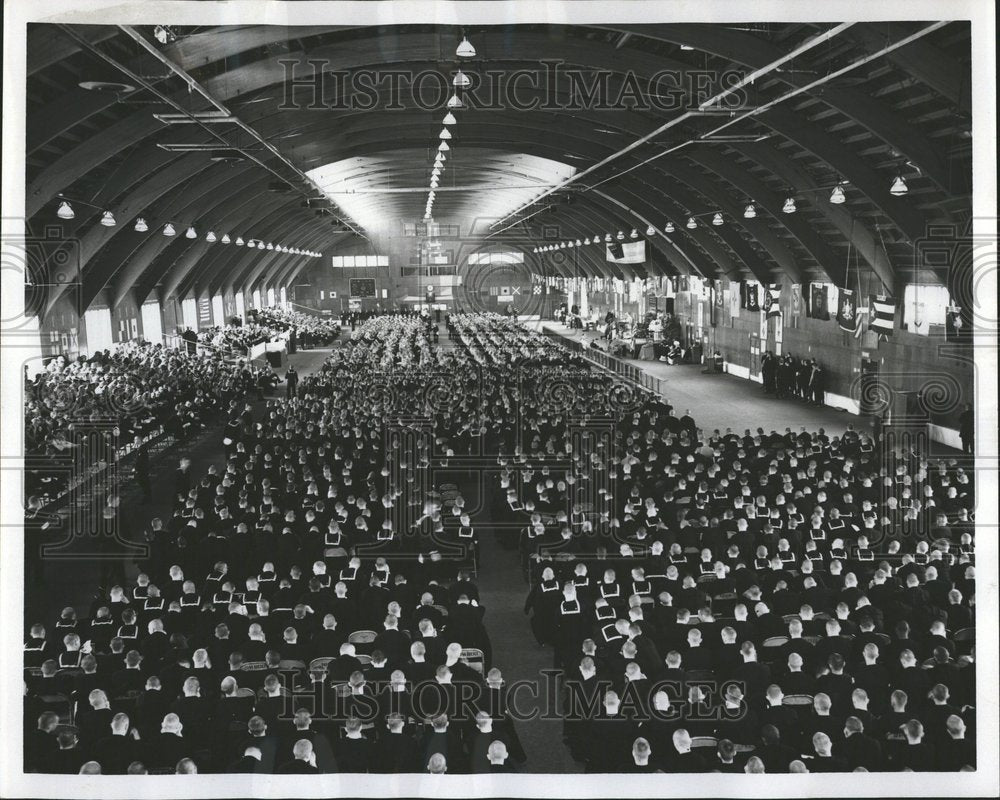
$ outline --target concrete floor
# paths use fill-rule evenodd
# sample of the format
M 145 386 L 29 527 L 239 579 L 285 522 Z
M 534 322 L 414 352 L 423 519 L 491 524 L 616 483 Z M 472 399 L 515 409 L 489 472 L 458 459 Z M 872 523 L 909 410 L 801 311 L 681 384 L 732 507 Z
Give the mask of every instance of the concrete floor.
M 731 428 L 740 432 L 745 428 L 783 431 L 787 427 L 815 430 L 821 427 L 830 435 L 840 435 L 852 423 L 859 430 L 868 424 L 866 420 L 844 411 L 789 399 L 779 399 L 764 394 L 761 385 L 727 374 L 703 374 L 701 365 L 669 365 L 663 362 L 632 359 L 621 360 L 663 381 L 663 396 L 673 405 L 675 415 L 682 416 L 687 409 L 704 430 Z M 592 340 L 596 334 L 573 329 L 554 321 L 544 321 L 531 326 L 575 341 Z

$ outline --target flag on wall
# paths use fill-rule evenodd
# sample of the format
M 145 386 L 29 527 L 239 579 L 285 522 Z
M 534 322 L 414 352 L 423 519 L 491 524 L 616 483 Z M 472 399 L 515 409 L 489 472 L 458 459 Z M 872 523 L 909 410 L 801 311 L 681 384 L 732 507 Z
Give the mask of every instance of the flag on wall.
M 868 329 L 882 335 L 887 336 L 892 334 L 895 322 L 896 306 L 894 298 L 886 295 L 871 295 L 869 303 L 869 318 Z
M 741 300 L 740 283 L 735 281 L 729 281 L 730 316 L 734 319 L 739 318 L 739 313 L 741 305 Z
M 745 281 L 741 281 L 741 307 L 751 311 L 759 311 L 758 284 Z
M 827 288 L 825 284 L 819 283 L 811 283 L 810 288 L 808 316 L 815 319 L 829 320 L 830 318 Z
M 837 321 L 841 329 L 853 333 L 856 331 L 857 318 L 857 309 L 856 305 L 855 294 L 853 290 L 840 289 L 839 294 L 837 310 Z
M 768 319 L 781 315 L 780 302 L 781 288 L 781 284 L 771 284 L 767 287 L 761 287 L 763 296 L 761 300 L 762 308 Z
M 802 301 L 801 288 L 801 284 L 791 284 L 791 313 L 794 318 L 798 318 L 801 314 L 801 307 Z

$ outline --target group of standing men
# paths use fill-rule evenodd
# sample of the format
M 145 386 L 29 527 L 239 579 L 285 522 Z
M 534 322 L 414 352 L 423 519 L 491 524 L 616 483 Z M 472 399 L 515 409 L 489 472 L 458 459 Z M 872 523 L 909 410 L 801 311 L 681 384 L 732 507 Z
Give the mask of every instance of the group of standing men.
M 798 398 L 817 405 L 823 405 L 825 394 L 825 372 L 814 359 L 799 359 L 791 355 L 780 357 L 768 350 L 762 358 L 761 372 L 765 394 L 773 395 L 779 398 Z

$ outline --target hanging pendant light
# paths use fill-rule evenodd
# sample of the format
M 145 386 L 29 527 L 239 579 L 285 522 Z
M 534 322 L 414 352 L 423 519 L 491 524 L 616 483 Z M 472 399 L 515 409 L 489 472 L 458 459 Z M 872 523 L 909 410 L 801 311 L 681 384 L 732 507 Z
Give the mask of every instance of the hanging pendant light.
M 588 237 L 584 239 L 584 244 L 589 246 L 591 243 L 591 239 Z
M 457 120 L 455 116 L 450 112 L 448 112 L 442 121 L 445 126 L 457 124 Z
M 217 238 L 213 231 L 210 230 L 207 234 L 205 238 L 207 242 L 212 243 L 216 242 Z
M 104 211 L 101 218 L 100 223 L 103 226 L 108 227 L 112 227 L 116 226 L 116 219 L 111 211 Z
M 623 241 L 625 237 L 624 233 L 622 231 L 618 231 L 616 235 L 616 240 L 619 241 Z
M 455 75 L 453 79 L 453 86 L 459 88 L 466 88 L 471 85 L 471 80 L 466 74 L 459 70 Z
M 176 232 L 172 224 L 168 222 L 164 227 L 162 232 L 164 236 L 171 237 L 175 236 Z
M 195 229 L 193 226 L 189 226 L 186 231 L 185 236 L 188 239 L 197 239 L 197 234 Z
M 443 140 L 439 143 L 438 147 L 439 151 L 446 151 L 450 150 L 450 148 L 447 142 Z
M 697 227 L 697 223 L 694 217 L 689 217 L 685 226 L 689 229 L 694 229 Z
M 890 190 L 890 194 L 894 196 L 901 196 L 908 193 L 908 187 L 905 180 L 901 175 L 897 175 L 897 176 L 892 183 Z
M 578 238 L 575 242 L 575 246 L 579 247 L 582 246 L 582 241 L 579 239 Z
M 656 231 L 654 226 L 650 224 L 647 228 L 646 231 L 646 236 L 650 237 L 654 235 L 655 235 Z
M 452 139 L 452 135 L 448 128 L 444 127 L 439 134 L 439 138 L 443 140 L 448 140 Z
M 234 243 L 237 246 L 242 246 L 244 245 L 244 241 L 242 237 L 238 235 Z
M 782 208 L 782 211 L 787 214 L 795 213 L 797 209 L 796 210 L 796 205 L 793 197 L 787 197 Z
M 756 212 L 754 204 L 751 203 L 746 206 L 743 216 L 747 219 L 752 219 L 756 217 Z
M 846 199 L 845 193 L 842 187 L 839 184 L 833 188 L 829 199 L 831 204 L 843 204 Z
M 69 203 L 65 201 L 62 201 L 57 210 L 57 216 L 62 219 L 68 220 L 75 218 L 75 213 Z
M 269 242 L 266 245 L 266 249 L 269 250 L 273 250 L 274 248 L 273 243 Z
M 724 220 L 722 214 L 718 212 L 714 214 L 712 221 L 713 226 L 721 226 L 724 224 Z
M 463 58 L 472 58 L 476 56 L 476 50 L 469 40 L 465 36 L 456 48 L 456 56 Z
M 257 249 L 262 250 L 266 249 L 265 248 L 265 243 L 262 241 L 258 241 L 257 245 Z
M 633 228 L 630 233 L 630 238 L 634 240 L 635 239 L 637 239 L 639 235 L 636 229 Z
M 453 94 L 447 102 L 446 107 L 453 110 L 459 109 L 463 108 L 463 104 L 461 98 L 457 94 Z
M 612 241 L 612 237 L 610 233 L 606 233 L 604 239 L 605 243 L 609 243 Z
M 136 221 L 133 229 L 137 232 L 144 232 L 148 231 L 148 226 L 146 222 L 143 218 L 139 217 Z
M 231 241 L 230 237 L 228 233 L 222 235 L 221 240 L 220 240 L 222 244 L 229 244 Z
M 664 233 L 671 233 L 675 231 L 675 225 L 670 221 L 666 221 L 664 228 Z

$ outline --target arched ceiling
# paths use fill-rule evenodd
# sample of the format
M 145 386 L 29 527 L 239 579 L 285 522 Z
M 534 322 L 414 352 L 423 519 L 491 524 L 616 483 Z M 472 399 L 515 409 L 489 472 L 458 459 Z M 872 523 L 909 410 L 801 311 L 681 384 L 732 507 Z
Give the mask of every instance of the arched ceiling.
M 50 251 L 50 265 L 75 265 L 85 306 L 107 288 L 111 302 L 270 285 L 289 280 L 309 263 L 309 257 L 206 242 L 207 229 L 332 254 L 341 246 L 378 248 L 380 238 L 422 218 L 452 75 L 460 68 L 474 83 L 462 96 L 434 206 L 434 219 L 459 225 L 471 246 L 500 243 L 530 251 L 541 243 L 655 227 L 649 238 L 652 272 L 854 283 L 859 270 L 890 290 L 914 279 L 913 247 L 933 223 L 964 224 L 971 212 L 970 28 L 968 23 L 589 25 L 322 27 L 263 26 L 174 28 L 169 43 L 158 42 L 151 28 L 39 25 L 28 27 L 27 202 L 28 232 L 60 240 Z M 586 274 L 608 273 L 601 248 L 583 248 L 576 262 Z M 81 89 L 83 81 L 121 82 L 136 88 L 124 93 Z M 198 229 L 197 239 L 159 235 L 166 221 Z M 742 77 L 746 84 L 708 110 L 698 106 Z M 454 54 L 464 32 L 478 51 L 470 60 Z M 62 221 L 54 214 L 62 197 L 72 202 L 76 218 Z M 897 174 L 905 177 L 909 193 L 894 197 L 888 189 Z M 830 187 L 842 183 L 847 202 L 829 203 Z M 116 215 L 115 228 L 99 224 L 105 209 Z M 782 213 L 786 197 L 795 196 L 797 212 Z M 558 270 L 561 265 L 541 255 L 539 268 Z M 145 234 L 133 230 L 137 216 L 150 224 Z M 754 203 L 756 219 L 743 218 L 745 204 Z M 724 214 L 724 226 L 708 224 L 715 211 Z M 692 214 L 700 221 L 693 231 L 683 225 Z

